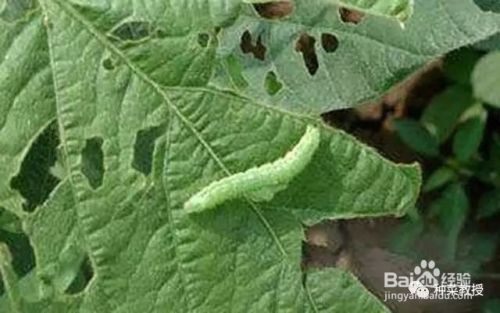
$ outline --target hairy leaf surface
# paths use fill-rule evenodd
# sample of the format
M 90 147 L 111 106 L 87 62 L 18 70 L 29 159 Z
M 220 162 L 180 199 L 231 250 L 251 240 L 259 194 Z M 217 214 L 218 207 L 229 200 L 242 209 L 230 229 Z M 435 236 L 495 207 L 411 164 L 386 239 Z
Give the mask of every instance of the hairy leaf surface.
M 0 311 L 19 307 L 22 312 L 316 312 L 387 312 L 386 308 L 349 273 L 343 270 L 305 271 L 301 268 L 304 227 L 326 218 L 347 218 L 403 214 L 414 205 L 420 183 L 420 171 L 414 166 L 393 164 L 343 132 L 323 125 L 320 121 L 300 112 L 319 112 L 328 108 L 353 105 L 384 90 L 401 76 L 437 54 L 482 38 L 498 29 L 493 15 L 481 12 L 471 1 L 431 1 L 447 19 L 437 19 L 427 1 L 416 2 L 416 15 L 408 21 L 406 34 L 390 19 L 367 18 L 357 26 L 341 24 L 335 6 L 321 2 L 308 6 L 297 0 L 293 17 L 283 21 L 268 21 L 256 16 L 253 7 L 236 0 L 158 1 L 47 0 L 25 1 L 26 5 L 13 7 L 11 1 L 5 1 L 0 22 L 0 206 L 19 217 L 36 253 L 36 268 L 19 283 L 22 297 L 19 304 L 2 299 Z M 255 203 L 242 199 L 230 200 L 216 209 L 193 216 L 183 211 L 183 204 L 194 193 L 215 180 L 282 157 L 299 140 L 308 124 L 315 124 L 321 131 L 321 143 L 309 165 L 269 202 Z M 293 49 L 297 36 L 305 31 L 318 38 L 339 28 L 337 58 L 311 77 L 304 65 L 302 55 Z M 265 61 L 241 62 L 241 55 L 231 53 L 239 48 L 240 34 L 249 28 L 267 33 Z M 22 173 L 30 170 L 58 183 L 42 191 L 33 210 L 29 209 L 30 193 L 24 192 L 33 178 Z M 282 87 L 271 99 L 258 90 L 271 68 Z M 49 132 L 58 146 L 48 145 L 50 162 L 38 163 L 30 161 Z M 248 89 L 225 86 L 220 64 L 230 64 L 231 82 L 240 74 Z M 416 43 L 425 30 L 431 39 Z M 87 266 L 92 268 L 92 277 L 85 277 Z M 336 83 L 326 76 L 337 72 Z M 433 19 L 434 27 L 425 14 L 426 10 Z
M 210 81 L 212 85 L 245 94 L 266 103 L 298 112 L 321 113 L 335 109 L 351 107 L 375 98 L 428 62 L 454 49 L 485 39 L 499 31 L 500 21 L 499 15 L 486 8 L 479 7 L 474 0 L 419 0 L 414 3 L 414 13 L 404 24 L 404 30 L 397 20 L 370 15 L 361 19 L 342 16 L 333 0 L 320 0 L 316 1 L 298 0 L 293 2 L 294 7 L 288 15 L 278 20 L 272 19 L 249 6 L 243 7 L 235 22 L 231 26 L 221 30 L 216 72 Z M 278 92 L 270 92 L 265 82 L 270 72 L 282 86 Z M 351 3 L 364 1 L 343 1 Z M 377 1 L 365 1 L 372 4 Z

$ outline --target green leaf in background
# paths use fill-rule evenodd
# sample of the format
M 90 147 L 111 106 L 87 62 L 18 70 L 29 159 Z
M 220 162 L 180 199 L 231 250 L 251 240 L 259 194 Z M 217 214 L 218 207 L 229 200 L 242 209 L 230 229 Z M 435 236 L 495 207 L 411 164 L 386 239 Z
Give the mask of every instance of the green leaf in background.
M 369 14 L 391 17 L 398 19 L 403 24 L 413 13 L 414 7 L 413 0 L 378 0 L 374 1 L 358 0 L 332 0 L 332 2 L 340 6 L 360 11 Z
M 423 190 L 425 192 L 429 192 L 437 189 L 457 179 L 457 175 L 455 171 L 446 166 L 443 166 L 434 171 L 427 179 L 424 185 Z
M 410 211 L 408 215 L 404 217 L 403 221 L 392 233 L 390 237 L 390 241 L 389 245 L 391 250 L 397 253 L 414 257 L 418 258 L 419 252 L 415 248 L 415 243 L 417 240 L 422 238 L 422 234 L 425 230 L 425 224 L 422 216 L 418 213 L 417 209 Z
M 482 219 L 491 217 L 500 213 L 500 192 L 497 190 L 492 190 L 483 194 L 481 197 L 478 205 L 477 218 Z
M 430 208 L 430 211 L 433 216 L 437 217 L 442 230 L 447 239 L 445 258 L 449 260 L 454 260 L 457 255 L 457 244 L 459 239 L 459 235 L 465 222 L 469 206 L 469 202 L 466 194 L 463 188 L 460 184 L 456 183 L 451 185 L 444 190 L 440 198 L 433 202 Z
M 474 89 L 474 93 L 477 98 L 495 107 L 500 108 L 500 70 L 499 72 L 500 64 L 500 52 L 492 52 L 480 59 L 475 68 L 472 77 L 472 84 Z
M 452 86 L 434 98 L 431 102 L 425 109 L 421 118 L 421 123 L 442 143 L 447 140 L 452 133 L 459 122 L 462 114 L 476 102 L 473 98 L 472 94 L 468 89 L 461 86 Z
M 500 133 L 494 133 L 493 138 L 490 145 L 488 153 L 488 163 L 492 170 L 492 171 L 497 177 L 500 176 Z
M 476 175 L 481 181 L 485 183 L 496 187 L 500 187 L 500 135 L 494 132 L 489 141 L 489 145 L 487 148 L 487 152 L 485 156 L 485 160 L 481 163 L 479 168 L 477 168 Z
M 468 232 L 465 230 L 462 234 L 459 243 L 460 250 L 458 248 L 456 259 L 454 263 L 456 265 L 457 271 L 471 273 L 473 276 L 482 274 L 481 266 L 488 262 L 494 260 L 495 256 L 495 252 L 498 244 L 498 235 L 492 234 L 485 234 L 474 232 Z
M 458 231 L 460 234 L 455 237 L 443 236 L 443 226 L 436 228 L 426 221 L 426 217 L 416 218 L 411 218 L 405 217 L 404 222 L 397 227 L 391 234 L 390 239 L 390 249 L 399 254 L 407 256 L 417 261 L 427 256 L 431 253 L 435 261 L 441 264 L 447 264 L 454 267 L 458 272 L 468 272 L 474 275 L 481 274 L 481 266 L 490 261 L 494 260 L 496 248 L 498 243 L 498 235 L 494 234 L 485 234 L 472 231 L 459 227 Z M 449 249 L 450 242 L 459 248 L 454 252 Z M 436 211 L 431 213 L 439 213 L 439 208 L 435 207 Z M 449 207 L 443 207 L 443 209 L 449 209 Z
M 11 23 L 0 20 L 0 144 L 0 205 L 20 219 L 36 255 L 36 268 L 23 276 L 20 283 L 38 291 L 20 299 L 27 312 L 59 313 L 186 312 L 258 312 L 281 311 L 308 312 L 388 312 L 383 304 L 348 272 L 341 270 L 309 273 L 301 267 L 304 226 L 326 219 L 403 215 L 414 206 L 420 187 L 420 170 L 416 165 L 396 165 L 345 133 L 322 124 L 319 119 L 297 113 L 290 107 L 277 108 L 261 102 L 258 96 L 212 88 L 209 83 L 216 66 L 217 30 L 223 32 L 240 16 L 242 1 L 202 1 L 196 6 L 180 4 L 173 9 L 166 1 L 150 1 L 140 6 L 114 1 L 90 1 L 42 0 L 36 10 L 23 13 L 22 18 Z M 321 143 L 310 164 L 288 186 L 270 201 L 257 204 L 246 199 L 234 199 L 215 209 L 193 217 L 183 210 L 184 202 L 212 181 L 282 157 L 295 145 L 309 124 L 315 124 L 321 130 Z M 50 190 L 32 188 L 30 193 L 22 192 L 33 180 L 55 172 L 59 181 Z M 45 162 L 29 162 L 39 147 L 38 142 L 48 142 Z M 17 303 L 4 296 L 0 302 L 0 312 L 12 312 Z M 41 173 L 35 177 L 25 176 L 26 172 Z M 23 205 L 35 198 L 33 208 Z
M 459 161 L 464 162 L 468 161 L 477 151 L 481 142 L 484 131 L 485 123 L 481 118 L 477 117 L 467 120 L 459 125 L 457 132 L 454 137 L 453 144 L 453 151 L 455 155 Z
M 439 156 L 439 146 L 436 140 L 426 128 L 422 126 L 422 124 L 417 121 L 409 119 L 402 119 L 394 121 L 395 128 L 403 142 L 417 152 L 430 157 L 434 157 Z
M 473 46 L 479 50 L 486 51 L 495 51 L 500 50 L 500 33 L 499 33 L 495 35 L 494 35 L 489 38 L 478 43 Z
M 445 56 L 443 67 L 444 74 L 448 78 L 454 82 L 459 84 L 464 85 L 464 88 L 470 88 L 472 71 L 473 71 L 477 62 L 481 57 L 481 53 L 477 51 L 470 48 L 464 48 L 451 52 Z
M 453 151 L 458 160 L 464 162 L 470 159 L 477 151 L 482 141 L 486 124 L 487 112 L 480 103 L 473 108 L 474 112 L 463 121 L 458 127 L 453 139 Z
M 500 299 L 490 299 L 492 300 L 487 300 L 483 308 L 482 313 L 499 313 L 500 311 Z
M 415 1 L 413 14 L 402 30 L 397 20 L 374 16 L 366 16 L 357 24 L 344 22 L 332 0 L 296 0 L 290 13 L 280 20 L 264 18 L 250 5 L 244 6 L 232 25 L 220 31 L 216 70 L 209 83 L 220 89 L 229 89 L 256 99 L 260 102 L 294 111 L 314 114 L 355 106 L 377 97 L 422 66 L 450 51 L 487 38 L 500 30 L 500 19 L 498 14 L 483 11 L 471 0 L 437 0 Z M 279 93 L 269 94 L 264 83 L 269 72 L 273 72 L 283 85 Z M 234 73 L 228 66 L 226 60 L 230 57 L 242 70 L 235 76 L 243 78 L 247 86 L 242 88 L 240 84 L 235 84 Z M 364 1 L 364 3 L 374 3 L 378 1 Z

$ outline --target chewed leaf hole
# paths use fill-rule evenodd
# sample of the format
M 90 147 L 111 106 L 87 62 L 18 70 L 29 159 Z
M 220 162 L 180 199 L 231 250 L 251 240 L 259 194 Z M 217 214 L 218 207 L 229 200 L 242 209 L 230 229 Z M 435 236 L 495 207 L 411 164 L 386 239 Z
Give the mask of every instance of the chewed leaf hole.
M 51 167 L 54 166 L 57 160 L 57 147 L 59 144 L 59 135 L 57 125 L 54 121 L 39 135 L 32 145 L 21 165 L 21 169 L 17 176 L 13 177 L 10 183 L 11 188 L 16 189 L 26 200 L 23 207 L 26 211 L 30 212 L 34 211 L 36 207 L 44 202 L 59 182 L 58 178 L 51 174 Z
M 37 4 L 36 0 L 2 0 L 0 3 L 0 18 L 7 22 L 14 22 L 25 17 L 32 11 L 36 8 Z
M 154 33 L 156 38 L 164 38 L 168 36 L 168 33 L 164 30 L 165 29 L 157 28 Z
M 358 11 L 345 8 L 340 8 L 339 10 L 339 14 L 342 21 L 346 23 L 357 24 L 358 24 L 363 20 L 364 16 L 364 14 Z
M 76 274 L 73 280 L 66 290 L 65 293 L 72 295 L 77 294 L 83 291 L 87 286 L 90 282 L 94 274 L 91 264 L 90 259 L 86 256 L 80 265 L 79 271 Z
M 87 139 L 85 147 L 82 150 L 82 172 L 87 178 L 92 188 L 95 189 L 102 185 L 104 173 L 104 166 L 103 162 L 104 157 L 102 147 L 103 142 L 102 138 L 96 137 L 92 137 L 94 138 Z
M 156 141 L 164 132 L 164 126 L 160 125 L 162 126 L 157 126 L 148 128 L 137 132 L 136 138 L 134 146 L 134 154 L 132 163 L 132 167 L 147 176 L 151 173 L 152 169 L 153 155 Z
M 489 12 L 500 13 L 500 3 L 499 1 L 489 0 L 474 0 L 474 3 L 482 10 L 486 12 Z
M 13 269 L 19 279 L 29 274 L 34 269 L 36 264 L 33 246 L 31 245 L 29 237 L 23 231 L 15 232 L 10 232 L 0 225 L 0 243 L 5 244 L 8 248 L 9 253 L 11 257 Z M 0 298 L 4 290 L 3 281 L 0 274 Z
M 315 49 L 315 45 L 316 39 L 306 33 L 302 33 L 297 41 L 295 46 L 295 50 L 303 55 L 303 59 L 306 67 L 308 71 L 311 75 L 315 75 L 319 67 L 318 60 Z
M 115 67 L 115 65 L 112 59 L 108 58 L 104 59 L 102 63 L 103 67 L 107 70 L 113 70 Z
M 303 246 L 303 266 L 306 268 L 318 268 L 333 267 L 344 268 L 349 264 L 348 260 L 349 256 L 346 250 L 346 237 L 347 233 L 343 223 L 336 221 L 324 221 L 311 226 L 306 231 L 306 241 Z
M 248 54 L 248 53 L 252 54 L 255 58 L 260 60 L 262 61 L 265 59 L 266 49 L 262 42 L 261 36 L 259 35 L 255 44 L 255 46 L 253 43 L 252 36 L 248 30 L 243 33 L 243 34 L 241 38 L 240 47 L 243 53 Z
M 116 38 L 122 41 L 138 41 L 146 38 L 150 36 L 151 30 L 151 25 L 149 22 L 141 21 L 130 21 L 122 24 L 115 28 L 111 33 L 112 37 Z
M 198 44 L 202 47 L 204 48 L 207 47 L 209 42 L 210 38 L 209 34 L 205 33 L 202 33 L 198 34 Z
M 272 71 L 271 71 L 267 73 L 265 80 L 265 88 L 267 92 L 271 96 L 276 94 L 282 89 L 283 85 L 278 79 L 277 75 Z
M 271 19 L 277 19 L 284 18 L 290 15 L 294 11 L 294 6 L 292 1 L 275 1 L 277 2 L 261 3 L 257 3 L 253 5 L 255 9 L 260 16 L 264 18 Z
M 335 35 L 327 33 L 323 33 L 321 36 L 321 43 L 324 50 L 328 53 L 332 53 L 336 51 L 338 47 L 339 43 L 337 38 Z

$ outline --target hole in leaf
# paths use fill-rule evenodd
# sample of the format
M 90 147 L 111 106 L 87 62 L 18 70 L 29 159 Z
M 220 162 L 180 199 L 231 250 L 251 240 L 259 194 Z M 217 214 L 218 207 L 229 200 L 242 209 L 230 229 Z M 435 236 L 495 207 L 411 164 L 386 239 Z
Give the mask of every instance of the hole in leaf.
M 104 59 L 102 63 L 103 67 L 107 70 L 111 70 L 115 69 L 115 66 L 112 60 L 113 59 L 107 58 L 105 59 Z
M 94 138 L 87 139 L 85 147 L 82 150 L 82 172 L 87 178 L 92 188 L 95 189 L 102 185 L 104 172 L 104 168 L 103 161 L 104 157 L 102 147 L 103 142 L 102 138 L 96 137 L 92 137 Z
M 278 79 L 276 75 L 273 71 L 269 71 L 266 76 L 265 81 L 265 88 L 268 94 L 272 96 L 279 92 L 282 88 L 282 84 Z
M 262 62 L 265 58 L 266 48 L 262 43 L 262 40 L 260 35 L 258 36 L 256 44 L 254 45 L 252 41 L 252 36 L 248 30 L 243 33 L 243 34 L 241 38 L 240 47 L 243 53 L 248 54 L 246 53 L 251 53 L 255 58 L 261 60 Z
M 59 179 L 51 174 L 50 170 L 57 160 L 57 147 L 59 144 L 59 137 L 57 125 L 54 121 L 39 135 L 32 145 L 21 165 L 21 169 L 17 176 L 13 177 L 10 183 L 12 189 L 16 189 L 26 200 L 22 207 L 27 211 L 32 212 L 39 205 L 47 199 L 51 192 L 59 182 Z
M 164 126 L 157 126 L 137 131 L 136 140 L 134 146 L 134 155 L 132 163 L 132 167 L 147 176 L 151 173 L 152 169 L 153 153 L 154 153 L 155 143 L 158 137 L 160 137 L 164 132 Z
M 87 255 L 81 263 L 80 268 L 78 272 L 73 280 L 65 292 L 68 294 L 73 295 L 82 292 L 88 285 L 92 278 L 94 273 L 91 264 L 90 260 Z
M 500 2 L 495 0 L 474 0 L 475 4 L 482 10 L 486 12 L 489 12 L 500 13 Z
M 337 267 L 342 268 L 343 266 L 342 262 L 346 251 L 346 232 L 343 226 L 342 222 L 334 221 L 324 221 L 306 228 L 306 240 L 303 244 L 302 250 L 303 254 L 303 266 L 306 268 L 312 268 Z
M 317 57 L 315 49 L 315 45 L 316 39 L 306 33 L 302 33 L 296 43 L 295 48 L 296 51 L 302 53 L 305 65 L 311 75 L 314 75 L 317 71 L 319 66 Z
M 158 38 L 163 38 L 167 37 L 168 34 L 167 33 L 164 29 L 159 28 L 155 30 L 155 36 Z
M 358 24 L 363 20 L 364 16 L 364 14 L 358 11 L 345 8 L 340 8 L 339 10 L 339 14 L 342 21 L 346 23 L 357 24 Z
M 208 46 L 208 44 L 210 37 L 207 33 L 201 33 L 199 34 L 198 35 L 198 44 L 202 47 L 204 48 Z
M 12 257 L 12 266 L 15 272 L 20 279 L 29 273 L 34 269 L 36 264 L 33 247 L 31 246 L 29 238 L 25 233 L 21 232 L 11 232 L 4 229 L 0 226 L 0 242 L 4 243 L 8 246 L 10 253 Z M 0 277 L 0 297 L 4 291 L 4 287 L 2 281 L 1 274 Z
M 27 16 L 32 11 L 36 8 L 37 4 L 35 0 L 4 0 L 0 2 L 0 18 L 7 22 L 14 22 Z
M 327 33 L 323 33 L 321 36 L 321 43 L 324 50 L 328 53 L 332 53 L 336 51 L 338 47 L 339 43 L 337 38 L 335 35 Z
M 138 41 L 145 38 L 149 37 L 151 30 L 151 25 L 149 22 L 141 21 L 130 21 L 125 23 L 124 23 L 119 26 L 112 31 L 112 36 L 122 41 Z
M 278 19 L 290 16 L 294 9 L 293 1 L 275 1 L 277 2 L 261 3 L 257 3 L 253 5 L 255 9 L 260 16 L 264 18 L 271 19 Z

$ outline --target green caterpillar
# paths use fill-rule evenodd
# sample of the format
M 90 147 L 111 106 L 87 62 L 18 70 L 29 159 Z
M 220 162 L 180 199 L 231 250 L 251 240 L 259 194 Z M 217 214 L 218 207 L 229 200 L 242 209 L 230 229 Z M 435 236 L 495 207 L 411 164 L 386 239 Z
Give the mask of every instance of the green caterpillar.
M 274 161 L 221 179 L 213 182 L 192 196 L 184 205 L 184 209 L 189 213 L 199 212 L 213 208 L 229 200 L 245 196 L 256 202 L 265 201 L 270 201 L 277 192 L 285 189 L 290 181 L 304 169 L 311 160 L 320 143 L 320 131 L 314 126 L 308 125 L 305 133 L 296 146 L 283 157 Z

